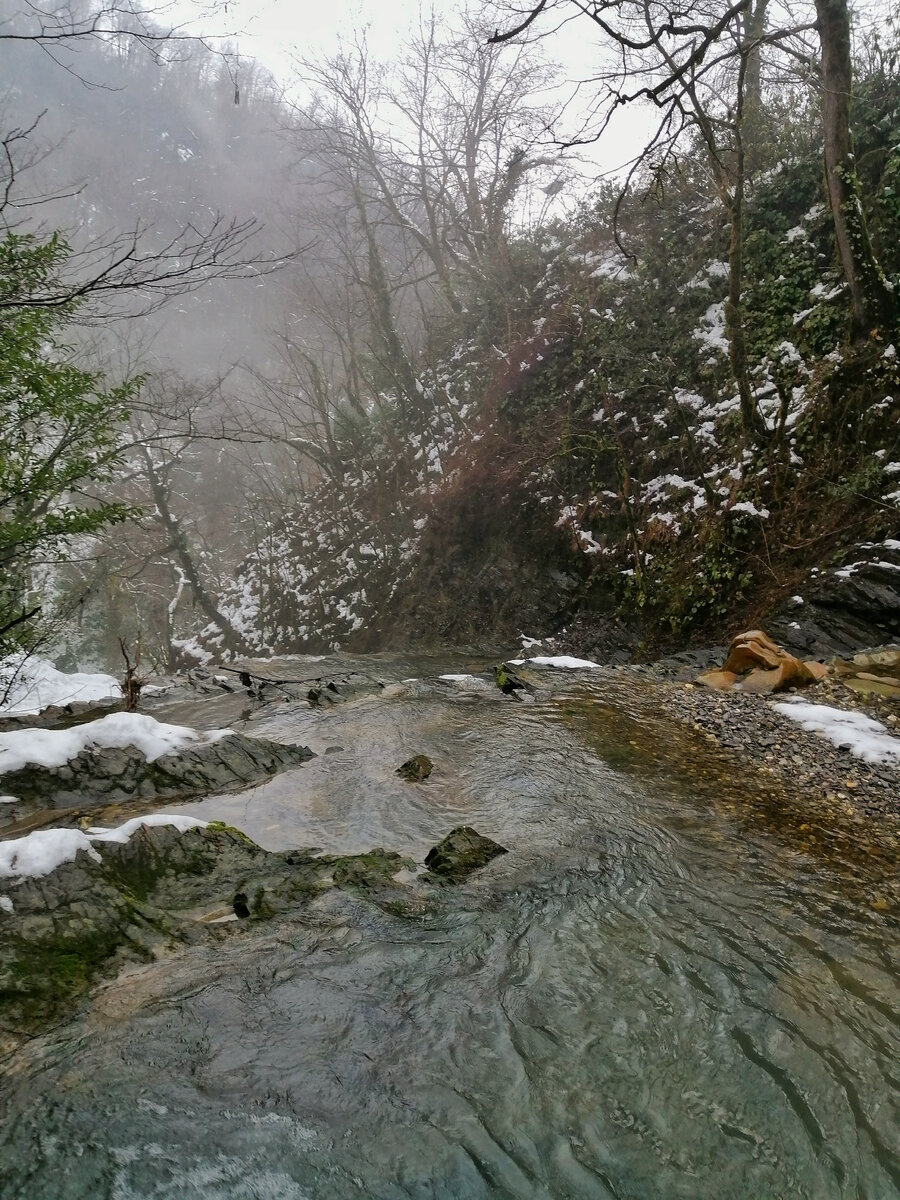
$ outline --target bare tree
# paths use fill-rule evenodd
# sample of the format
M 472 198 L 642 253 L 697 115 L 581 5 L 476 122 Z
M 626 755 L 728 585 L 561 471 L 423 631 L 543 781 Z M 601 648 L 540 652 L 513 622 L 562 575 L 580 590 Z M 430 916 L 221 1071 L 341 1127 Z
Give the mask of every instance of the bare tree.
M 235 279 L 265 275 L 282 267 L 298 250 L 276 253 L 263 250 L 258 236 L 262 228 L 258 220 L 209 211 L 202 221 L 194 219 L 163 233 L 142 221 L 125 230 L 107 230 L 97 235 L 56 236 L 60 242 L 68 243 L 65 261 L 53 279 L 35 287 L 13 288 L 0 286 L 0 309 L 67 307 L 88 297 L 94 303 L 79 311 L 79 320 L 132 316 L 152 311 L 173 297 L 195 290 L 213 279 Z M 6 0 L 0 10 L 0 45 L 37 47 L 47 52 L 57 67 L 77 74 L 77 49 L 87 43 L 111 53 L 123 46 L 147 52 L 158 63 L 185 56 L 208 43 L 183 25 L 162 24 L 167 8 L 143 8 L 129 0 L 119 4 L 59 3 L 55 0 Z M 47 153 L 35 144 L 42 113 L 0 136 L 0 237 L 5 231 L 40 233 L 41 210 L 51 201 L 77 194 L 78 185 L 43 193 L 26 190 L 29 173 Z M 210 52 L 216 62 L 226 61 L 225 49 Z
M 318 89 L 319 103 L 301 117 L 301 125 L 314 132 L 328 152 L 354 164 L 365 202 L 372 203 L 425 261 L 442 298 L 453 311 L 460 312 L 472 279 L 483 283 L 508 265 L 507 243 L 519 191 L 540 172 L 559 171 L 559 153 L 547 145 L 546 132 L 555 117 L 543 97 L 551 73 L 531 47 L 516 47 L 512 53 L 486 44 L 482 28 L 467 14 L 453 35 L 441 34 L 433 15 L 401 50 L 395 72 L 372 63 L 364 40 L 327 61 L 304 64 L 304 76 Z
M 116 501 L 128 516 L 128 525 L 103 530 L 82 544 L 67 568 L 60 569 L 60 582 L 70 604 L 101 638 L 110 662 L 117 655 L 118 636 L 134 639 L 142 629 L 141 643 L 149 659 L 172 671 L 177 664 L 177 643 L 206 631 L 207 641 L 228 653 L 246 652 L 246 640 L 221 601 L 222 582 L 259 540 L 260 532 L 252 496 L 257 487 L 249 452 L 268 443 L 236 410 L 232 415 L 220 382 L 201 387 L 168 374 L 146 379 L 118 438 L 119 471 L 98 494 Z
M 314 203 L 303 224 L 316 233 L 316 257 L 302 264 L 295 317 L 284 331 L 285 376 L 267 391 L 284 414 L 286 402 L 298 424 L 295 444 L 332 477 L 344 471 L 347 445 L 338 450 L 337 427 L 364 430 L 375 413 L 387 435 L 394 420 L 406 431 L 426 435 L 418 376 L 433 329 L 457 329 L 472 299 L 489 295 L 506 301 L 518 285 L 510 266 L 509 242 L 515 231 L 523 189 L 559 173 L 559 152 L 548 147 L 543 136 L 552 118 L 542 99 L 549 71 L 530 48 L 507 50 L 486 45 L 483 29 L 467 16 L 449 33 L 433 17 L 424 21 L 390 68 L 373 60 L 363 36 L 331 57 L 302 64 L 303 79 L 315 89 L 313 101 L 295 110 L 294 131 L 306 163 L 314 164 Z
M 549 11 L 575 9 L 598 28 L 615 64 L 601 80 L 606 98 L 598 103 L 601 133 L 618 107 L 641 99 L 660 108 L 664 117 L 648 152 L 653 152 L 661 142 L 672 146 L 673 117 L 689 106 L 708 146 L 716 109 L 699 96 L 698 85 L 727 66 L 740 83 L 728 115 L 738 117 L 735 153 L 743 171 L 747 164 L 743 135 L 759 118 L 760 50 L 764 46 L 818 68 L 822 98 L 821 109 L 829 203 L 835 226 L 838 253 L 852 300 L 852 336 L 865 337 L 873 328 L 896 326 L 898 305 L 874 254 L 868 235 L 852 153 L 849 122 L 852 81 L 850 25 L 847 0 L 814 0 L 814 10 L 781 9 L 779 24 L 767 28 L 768 6 L 760 0 L 696 0 L 678 12 L 653 0 L 542 0 L 509 17 L 510 26 L 495 31 L 491 43 L 504 43 L 529 31 Z M 733 232 L 740 221 L 742 198 L 736 186 L 727 193 Z M 739 309 L 735 295 L 729 295 L 729 308 L 738 342 L 735 369 L 738 379 L 741 365 L 740 332 L 734 318 Z M 817 33 L 820 58 L 818 65 L 807 35 Z M 747 398 L 742 392 L 742 415 L 748 420 Z
M 231 654 L 247 650 L 244 638 L 218 603 L 217 576 L 247 548 L 242 545 L 239 525 L 221 511 L 235 493 L 239 504 L 241 488 L 235 475 L 236 463 L 230 459 L 230 469 L 220 481 L 209 478 L 210 468 L 221 467 L 227 446 L 261 442 L 262 435 L 220 415 L 223 407 L 218 384 L 201 389 L 169 376 L 146 383 L 141 403 L 135 407 L 130 419 L 129 443 L 125 451 L 127 473 L 118 486 L 142 507 L 144 527 L 154 531 L 155 557 L 169 565 L 179 597 L 183 595 L 219 633 L 222 647 Z M 201 495 L 206 499 L 206 524 L 215 526 L 219 515 L 223 528 L 211 529 L 216 549 L 207 544 L 200 515 Z
M 199 4 L 178 9 L 181 20 L 175 23 L 166 20 L 174 8 L 169 3 L 149 4 L 136 3 L 132 0 L 92 3 L 86 0 L 5 0 L 0 11 L 0 42 L 28 44 L 40 47 L 56 65 L 77 75 L 77 69 L 70 56 L 59 57 L 65 51 L 77 51 L 78 45 L 89 40 L 102 40 L 130 56 L 138 47 L 158 60 L 175 56 L 198 44 L 210 45 L 226 40 L 229 35 L 219 35 L 214 38 L 205 37 L 192 28 L 190 17 L 207 17 L 218 9 L 227 12 L 227 3 Z

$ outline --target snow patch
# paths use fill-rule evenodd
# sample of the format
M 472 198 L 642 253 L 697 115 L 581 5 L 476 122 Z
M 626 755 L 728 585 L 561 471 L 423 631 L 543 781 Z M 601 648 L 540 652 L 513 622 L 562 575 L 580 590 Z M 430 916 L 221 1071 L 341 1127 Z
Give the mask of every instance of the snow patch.
M 861 713 L 845 711 L 824 705 L 790 701 L 774 703 L 773 707 L 808 730 L 820 734 L 836 746 L 847 746 L 853 755 L 869 762 L 900 765 L 900 739 L 890 735 L 883 724 Z
M 692 335 L 694 339 L 710 348 L 728 354 L 729 345 L 725 330 L 725 323 L 724 302 L 711 304 L 702 317 L 700 326 L 694 329 Z
M 523 658 L 510 660 L 511 665 L 544 666 L 562 669 L 580 669 L 585 668 L 602 669 L 602 665 L 592 661 L 568 656 L 539 656 L 531 658 Z
M 94 843 L 125 842 L 142 826 L 173 826 L 183 832 L 195 827 L 205 827 L 207 823 L 192 817 L 162 814 L 152 814 L 131 820 L 113 830 L 90 830 L 86 833 L 77 829 L 55 829 L 35 831 L 23 837 L 0 843 L 0 878 L 44 877 L 63 864 L 74 860 L 79 852 L 84 851 L 95 861 L 102 862 L 101 856 L 95 848 Z
M 122 693 L 118 680 L 111 675 L 83 673 L 67 674 L 57 670 L 49 660 L 39 657 L 28 657 L 19 653 L 0 661 L 0 711 L 5 716 L 34 714 L 51 705 L 61 706 L 75 701 L 88 702 L 110 699 L 121 699 Z
M 50 768 L 60 767 L 86 749 L 135 747 L 144 754 L 149 763 L 194 742 L 215 742 L 233 731 L 224 729 L 201 734 L 191 728 L 161 723 L 146 715 L 122 712 L 111 714 L 83 725 L 63 730 L 26 729 L 0 734 L 0 775 L 20 769 L 28 764 Z
M 743 513 L 763 519 L 767 519 L 770 515 L 769 509 L 763 508 L 757 508 L 752 502 L 746 501 L 742 501 L 732 505 L 730 511 L 733 513 Z

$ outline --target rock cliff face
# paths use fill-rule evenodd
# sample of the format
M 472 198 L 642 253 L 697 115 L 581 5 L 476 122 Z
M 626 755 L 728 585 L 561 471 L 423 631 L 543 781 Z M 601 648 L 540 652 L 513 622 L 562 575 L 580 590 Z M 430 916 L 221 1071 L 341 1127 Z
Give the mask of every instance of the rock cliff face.
M 814 656 L 848 656 L 863 647 L 900 640 L 900 540 L 889 538 L 879 544 L 862 544 L 845 565 L 813 572 L 800 604 L 793 600 L 780 607 L 766 625 L 776 640 L 793 651 Z

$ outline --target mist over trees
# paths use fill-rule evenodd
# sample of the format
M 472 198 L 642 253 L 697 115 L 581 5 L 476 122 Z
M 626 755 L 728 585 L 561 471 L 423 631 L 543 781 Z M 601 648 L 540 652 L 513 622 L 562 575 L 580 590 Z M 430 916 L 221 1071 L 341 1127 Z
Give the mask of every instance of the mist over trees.
M 241 68 L 242 104 L 233 104 L 235 67 L 225 50 L 214 51 L 193 40 L 154 41 L 149 48 L 138 39 L 92 36 L 47 46 L 4 36 L 11 30 L 28 27 L 15 0 L 4 0 L 0 21 L 0 121 L 6 133 L 4 173 L 9 190 L 3 216 L 6 226 L 63 231 L 73 252 L 89 260 L 79 266 L 82 278 L 103 271 L 114 258 L 126 258 L 121 271 L 113 272 L 102 315 L 140 312 L 177 293 L 178 302 L 122 334 L 165 368 L 219 370 L 245 353 L 258 357 L 278 305 L 268 305 L 274 283 L 264 267 L 295 248 L 282 227 L 280 206 L 293 156 L 286 155 L 278 131 L 278 94 L 275 82 L 253 63 Z M 168 290 L 139 266 L 140 258 L 165 257 L 173 277 Z M 229 275 L 245 277 L 242 286 L 223 286 L 215 281 Z M 88 25 L 75 11 L 69 24 Z
M 788 11 L 760 2 L 692 5 L 679 16 L 647 3 L 577 6 L 576 21 L 598 33 L 597 70 L 573 106 L 565 72 L 552 65 L 554 16 L 569 12 L 567 0 L 512 11 L 497 3 L 439 18 L 425 12 L 386 62 L 371 50 L 364 31 L 278 82 L 229 43 L 185 39 L 137 12 L 81 7 L 41 11 L 1 0 L 0 194 L 7 249 L 0 294 L 6 428 L 0 518 L 7 568 L 0 631 L 8 645 L 46 643 L 68 662 L 115 660 L 120 637 L 143 640 L 145 659 L 169 671 L 197 657 L 374 644 L 398 629 L 450 638 L 512 633 L 525 617 L 550 630 L 590 605 L 626 606 L 681 631 L 748 595 L 762 540 L 770 574 L 778 568 L 778 519 L 798 542 L 792 509 L 813 476 L 832 487 L 865 468 L 871 530 L 895 508 L 887 490 L 897 431 L 889 394 L 896 309 L 900 109 L 895 28 L 851 42 L 844 0 Z M 640 103 L 658 112 L 656 132 L 618 180 L 595 179 L 590 147 L 621 107 Z

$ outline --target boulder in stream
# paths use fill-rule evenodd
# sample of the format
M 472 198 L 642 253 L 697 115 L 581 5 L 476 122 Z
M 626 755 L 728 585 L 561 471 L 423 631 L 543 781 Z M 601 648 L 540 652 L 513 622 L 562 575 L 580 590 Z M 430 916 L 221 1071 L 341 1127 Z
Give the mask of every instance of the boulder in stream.
M 396 770 L 396 774 L 408 782 L 422 782 L 431 775 L 433 768 L 432 760 L 427 755 L 421 754 L 416 754 L 405 762 Z
M 485 865 L 499 855 L 507 853 L 507 849 L 468 826 L 459 826 L 454 829 L 428 852 L 424 862 L 435 882 L 455 884 L 461 882 L 474 871 Z
M 505 695 L 511 696 L 515 699 L 521 698 L 516 694 L 520 691 L 533 695 L 535 689 L 512 670 L 505 664 L 494 666 L 494 675 L 496 684 Z

